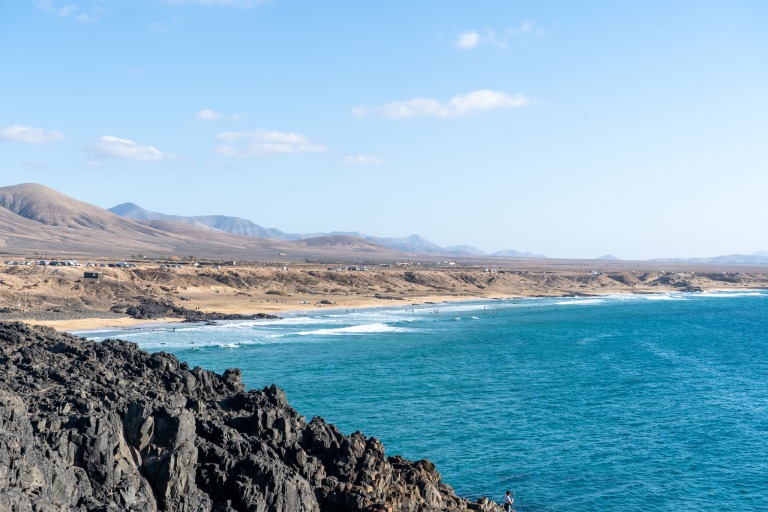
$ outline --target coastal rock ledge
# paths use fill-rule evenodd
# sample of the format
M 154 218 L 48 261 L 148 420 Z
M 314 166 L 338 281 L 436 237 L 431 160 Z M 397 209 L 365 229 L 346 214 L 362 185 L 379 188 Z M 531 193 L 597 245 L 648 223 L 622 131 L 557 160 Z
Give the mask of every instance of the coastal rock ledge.
M 189 366 L 166 353 L 145 354 L 134 343 L 112 340 L 96 343 L 51 329 L 18 323 L 0 323 L 0 510 L 12 512 L 213 511 L 301 512 L 306 511 L 501 511 L 498 504 L 484 499 L 474 503 L 456 496 L 428 460 L 412 462 L 399 457 L 386 457 L 381 443 L 358 432 L 345 437 L 334 426 L 317 417 L 308 422 L 288 405 L 284 392 L 275 386 L 246 392 L 239 370 L 228 370 L 222 375 Z

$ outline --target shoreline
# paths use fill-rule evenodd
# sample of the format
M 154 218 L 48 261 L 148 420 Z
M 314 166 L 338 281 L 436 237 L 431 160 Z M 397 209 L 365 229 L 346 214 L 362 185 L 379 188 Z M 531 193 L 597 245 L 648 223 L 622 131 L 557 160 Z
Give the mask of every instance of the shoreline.
M 568 294 L 556 295 L 532 295 L 478 296 L 446 297 L 442 296 L 424 297 L 419 302 L 393 301 L 384 302 L 380 300 L 371 301 L 361 300 L 342 306 L 311 307 L 299 309 L 287 305 L 271 309 L 270 313 L 279 315 L 292 315 L 304 313 L 315 313 L 321 311 L 349 312 L 358 309 L 369 310 L 415 306 L 452 304 L 499 300 L 555 299 L 564 298 L 598 299 L 620 295 L 634 295 L 643 296 L 676 293 L 705 294 L 710 293 L 759 292 L 767 290 L 760 288 L 713 288 L 696 292 L 682 292 L 674 290 L 666 290 L 654 292 L 643 292 L 619 290 L 598 294 L 580 295 Z M 137 319 L 126 317 L 109 319 L 97 318 L 81 318 L 65 320 L 45 320 L 13 319 L 1 321 L 19 321 L 34 325 L 49 327 L 61 332 L 71 332 L 85 333 L 107 329 L 123 330 L 151 328 L 166 325 L 203 323 L 205 322 L 187 322 L 183 319 L 170 317 L 151 319 Z M 247 310 L 241 310 L 236 313 L 246 315 L 255 313 Z
M 399 456 L 392 464 L 380 441 L 357 432 L 347 435 L 318 416 L 309 421 L 291 406 L 284 391 L 273 384 L 260 390 L 247 390 L 240 370 L 231 368 L 220 374 L 197 367 L 191 369 L 171 353 L 142 351 L 136 344 L 118 340 L 95 342 L 37 326 L 0 323 L 0 335 L 6 355 L 0 364 L 0 418 L 3 422 L 0 457 L 6 468 L 0 498 L 4 510 L 236 510 L 254 510 L 319 510 L 334 509 L 367 510 L 379 503 L 382 509 L 478 511 L 495 512 L 501 509 L 485 497 L 473 502 L 458 495 L 443 481 L 434 464 L 425 460 L 411 461 Z
M 286 314 L 314 313 L 320 311 L 338 311 L 360 309 L 375 309 L 395 307 L 421 306 L 427 304 L 434 304 L 457 303 L 474 301 L 525 298 L 537 298 L 524 296 L 486 297 L 471 296 L 451 297 L 433 296 L 417 302 L 404 300 L 383 301 L 379 299 L 344 301 L 344 305 L 312 306 L 301 309 L 283 302 L 284 306 L 274 306 L 264 311 L 264 307 L 259 312 L 243 308 L 229 309 L 228 313 L 248 315 L 267 312 L 278 316 Z M 154 319 L 135 319 L 130 317 L 112 318 L 93 318 L 64 319 L 60 320 L 10 319 L 1 321 L 18 321 L 34 325 L 50 327 L 63 332 L 86 332 L 112 328 L 121 329 L 151 327 L 163 324 L 181 324 L 186 323 L 184 318 L 165 317 Z
M 19 320 L 29 324 L 50 327 L 61 332 L 85 332 L 96 331 L 106 329 L 140 329 L 152 327 L 164 324 L 175 324 L 182 323 L 184 319 L 170 318 L 148 319 L 136 319 L 129 317 L 105 320 L 97 318 L 91 319 L 86 318 L 69 320 L 39 321 Z
M 333 309 L 342 311 L 360 308 L 406 307 L 430 304 L 506 298 L 559 297 L 596 297 L 617 294 L 643 294 L 768 289 L 768 273 L 748 273 L 733 269 L 712 270 L 708 273 L 629 268 L 604 269 L 582 268 L 545 269 L 529 267 L 490 269 L 468 267 L 439 268 L 397 267 L 372 268 L 367 271 L 340 271 L 319 265 L 276 267 L 245 265 L 215 269 L 189 267 L 176 269 L 163 269 L 146 263 L 135 268 L 107 268 L 95 279 L 85 278 L 81 269 L 64 267 L 53 274 L 45 267 L 0 266 L 0 282 L 7 290 L 0 298 L 0 321 L 19 321 L 66 331 L 84 331 L 108 328 L 139 328 L 160 323 L 215 320 L 215 315 L 282 315 Z

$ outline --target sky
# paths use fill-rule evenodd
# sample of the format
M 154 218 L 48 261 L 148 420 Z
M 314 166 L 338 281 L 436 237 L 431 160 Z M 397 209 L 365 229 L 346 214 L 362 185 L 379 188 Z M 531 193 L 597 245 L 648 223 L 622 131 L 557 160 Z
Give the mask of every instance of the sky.
M 610 254 L 625 260 L 746 254 L 768 249 L 768 3 L 762 0 L 559 1 L 555 0 L 16 0 L 0 2 L 0 187 L 34 181 L 104 209 L 129 201 L 151 211 L 180 215 L 230 215 L 290 233 L 353 231 L 384 237 L 420 235 L 441 246 L 471 245 L 489 253 L 512 248 L 557 258 L 593 258 Z

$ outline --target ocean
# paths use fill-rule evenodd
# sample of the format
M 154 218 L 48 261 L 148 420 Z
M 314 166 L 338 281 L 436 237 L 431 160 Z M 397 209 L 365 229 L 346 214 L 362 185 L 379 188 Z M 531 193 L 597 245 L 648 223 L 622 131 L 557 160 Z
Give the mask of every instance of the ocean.
M 321 416 L 347 435 L 357 430 L 382 440 L 388 454 L 430 460 L 459 495 L 474 499 L 484 495 L 501 502 L 506 489 L 515 491 L 517 511 L 629 511 L 768 510 L 768 291 L 736 292 L 494 300 L 354 310 L 334 309 L 288 314 L 281 320 L 165 325 L 143 329 L 76 332 L 91 339 L 118 338 L 133 341 L 145 350 L 170 352 L 190 364 L 219 372 L 238 366 L 249 389 L 276 384 L 285 390 L 291 405 L 306 417 Z

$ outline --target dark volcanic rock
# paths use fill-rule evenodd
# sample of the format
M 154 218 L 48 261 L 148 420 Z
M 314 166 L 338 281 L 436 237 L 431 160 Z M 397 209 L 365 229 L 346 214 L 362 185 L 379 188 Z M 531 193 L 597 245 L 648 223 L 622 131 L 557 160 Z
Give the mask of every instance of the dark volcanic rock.
M 161 301 L 149 299 L 144 299 L 136 304 L 126 304 L 113 306 L 110 310 L 114 313 L 125 314 L 136 319 L 154 319 L 166 317 L 171 318 L 183 318 L 188 322 L 197 322 L 221 320 L 244 320 L 267 319 L 279 319 L 280 317 L 273 315 L 263 313 L 259 313 L 250 315 L 234 314 L 229 314 L 213 312 L 203 312 L 199 310 L 194 310 L 177 306 L 169 301 Z
M 318 417 L 308 422 L 288 405 L 284 392 L 275 386 L 246 393 L 239 370 L 228 370 L 221 375 L 188 366 L 167 353 L 142 353 L 135 344 L 114 340 L 96 343 L 48 329 L 17 323 L 0 323 L 0 510 L 12 512 L 41 511 L 177 511 L 181 512 L 220 511 L 298 512 L 307 511 L 500 511 L 501 507 L 490 501 L 471 503 L 454 495 L 429 461 L 410 462 L 399 457 L 386 457 L 380 441 L 355 433 L 347 437 Z

